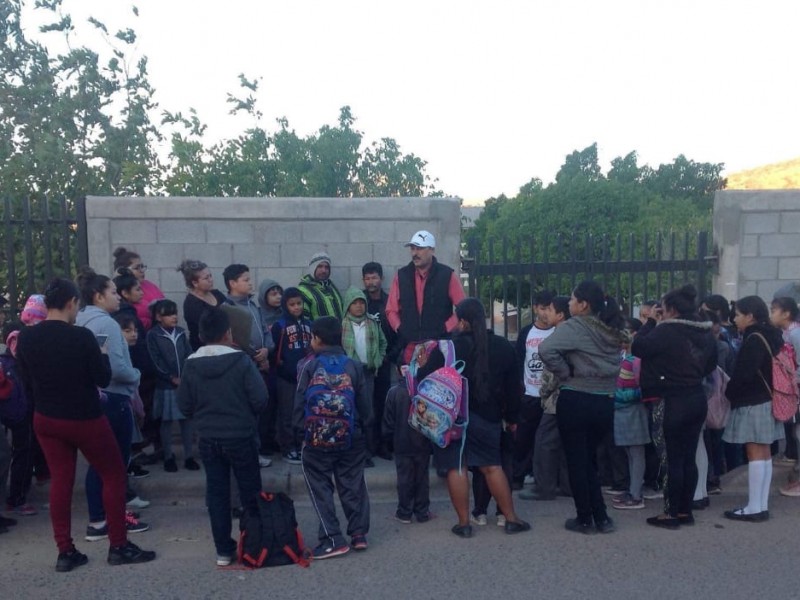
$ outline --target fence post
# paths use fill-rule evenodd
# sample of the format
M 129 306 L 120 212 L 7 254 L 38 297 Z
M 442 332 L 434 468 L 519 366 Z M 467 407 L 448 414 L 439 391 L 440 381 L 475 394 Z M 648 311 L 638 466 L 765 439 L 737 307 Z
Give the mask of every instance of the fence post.
M 707 278 L 708 270 L 707 266 L 708 244 L 708 236 L 706 231 L 698 232 L 697 257 L 698 294 L 701 299 L 705 298 L 707 294 Z
M 76 246 L 77 250 L 78 268 L 89 264 L 88 249 L 88 237 L 86 211 L 86 200 L 85 196 L 80 196 L 74 202 L 76 211 L 77 231 Z

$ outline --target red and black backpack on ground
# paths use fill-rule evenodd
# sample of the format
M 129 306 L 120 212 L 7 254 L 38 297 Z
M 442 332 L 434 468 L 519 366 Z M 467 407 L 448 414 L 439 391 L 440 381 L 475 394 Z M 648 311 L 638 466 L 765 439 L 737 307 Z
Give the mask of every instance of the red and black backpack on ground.
M 257 499 L 257 512 L 245 512 L 240 521 L 240 535 L 238 547 L 238 558 L 240 563 L 251 568 L 279 566 L 295 563 L 305 568 L 309 566 L 308 551 L 305 547 L 297 524 L 293 501 L 286 494 L 261 492 Z

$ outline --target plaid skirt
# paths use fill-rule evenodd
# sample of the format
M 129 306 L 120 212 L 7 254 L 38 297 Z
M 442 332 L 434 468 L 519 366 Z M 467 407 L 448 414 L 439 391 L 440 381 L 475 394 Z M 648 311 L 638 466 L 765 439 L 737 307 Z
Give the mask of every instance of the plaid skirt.
M 184 420 L 185 417 L 178 407 L 177 390 L 171 389 L 156 389 L 154 397 L 153 412 L 153 418 L 157 419 L 173 421 L 174 420 Z
M 730 417 L 722 438 L 725 442 L 738 444 L 745 443 L 770 444 L 776 440 L 783 439 L 785 435 L 783 424 L 774 419 L 772 412 L 772 405 L 770 401 L 758 405 L 737 407 L 731 410 Z
M 651 442 L 648 410 L 643 403 L 639 402 L 627 406 L 615 409 L 614 414 L 614 441 L 616 446 L 625 446 L 644 445 Z

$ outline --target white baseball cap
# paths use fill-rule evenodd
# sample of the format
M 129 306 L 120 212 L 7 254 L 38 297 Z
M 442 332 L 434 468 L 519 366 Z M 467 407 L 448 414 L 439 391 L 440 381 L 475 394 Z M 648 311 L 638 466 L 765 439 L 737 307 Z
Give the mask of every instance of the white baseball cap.
M 415 246 L 423 248 L 436 248 L 436 241 L 434 235 L 428 231 L 424 230 L 420 230 L 414 234 L 409 242 L 405 244 L 406 247 L 411 246 Z

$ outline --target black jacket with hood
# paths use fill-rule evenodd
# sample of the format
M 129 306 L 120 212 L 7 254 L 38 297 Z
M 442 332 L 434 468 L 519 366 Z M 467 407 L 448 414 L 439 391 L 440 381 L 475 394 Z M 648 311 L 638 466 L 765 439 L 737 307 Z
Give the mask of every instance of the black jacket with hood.
M 213 344 L 202 347 L 186 360 L 178 392 L 178 402 L 181 412 L 188 418 L 193 418 L 200 437 L 210 439 L 239 439 L 256 437 L 258 416 L 267 405 L 268 393 L 262 376 L 250 358 L 243 352 L 227 346 Z
M 659 397 L 672 390 L 700 386 L 704 377 L 714 371 L 717 365 L 717 343 L 711 331 L 712 324 L 690 316 L 682 318 L 664 320 L 657 324 L 653 319 L 649 320 L 634 337 L 631 349 L 633 355 L 641 358 L 641 368 L 640 383 L 644 397 Z

